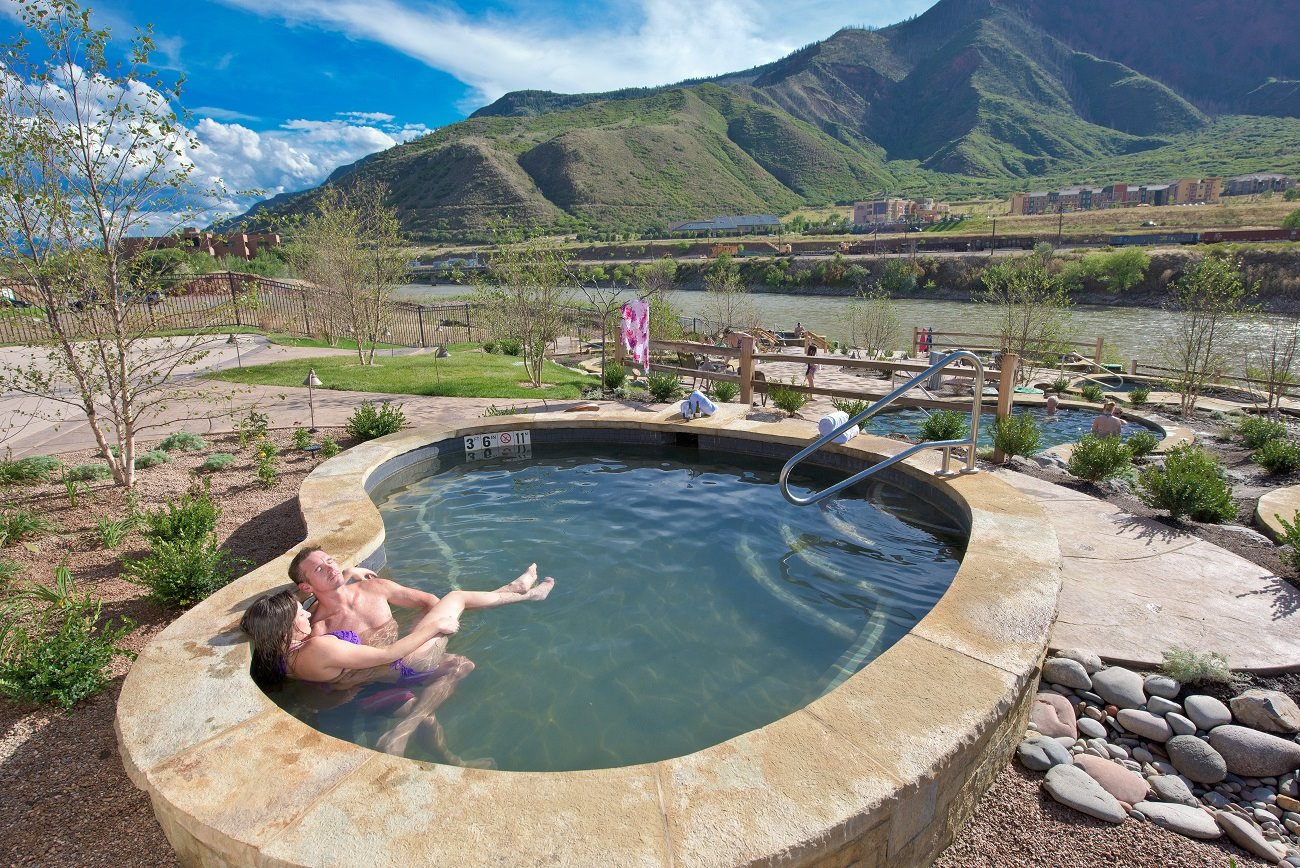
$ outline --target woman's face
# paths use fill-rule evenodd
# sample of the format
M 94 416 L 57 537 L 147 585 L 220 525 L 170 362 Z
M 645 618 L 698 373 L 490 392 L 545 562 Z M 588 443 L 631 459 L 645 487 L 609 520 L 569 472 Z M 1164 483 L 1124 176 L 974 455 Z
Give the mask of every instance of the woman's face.
M 310 616 L 308 612 L 302 607 L 301 603 L 297 603 L 297 612 L 293 622 L 294 637 L 309 635 L 311 631 Z

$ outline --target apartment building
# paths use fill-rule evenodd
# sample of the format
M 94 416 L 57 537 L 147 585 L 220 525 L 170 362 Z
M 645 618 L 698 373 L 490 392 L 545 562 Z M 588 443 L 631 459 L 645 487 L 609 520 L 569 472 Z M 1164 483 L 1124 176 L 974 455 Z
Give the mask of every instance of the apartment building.
M 1102 186 L 1075 186 L 1049 191 L 1011 194 L 1010 213 L 1014 215 L 1050 214 L 1104 208 L 1143 205 L 1161 205 L 1217 203 L 1222 192 L 1222 178 L 1189 178 L 1167 183 L 1137 185 L 1126 183 L 1118 183 Z
M 912 222 L 932 223 L 949 217 L 950 205 L 931 198 L 910 199 L 909 198 L 888 198 L 857 202 L 854 206 L 853 221 L 854 225 L 891 224 Z

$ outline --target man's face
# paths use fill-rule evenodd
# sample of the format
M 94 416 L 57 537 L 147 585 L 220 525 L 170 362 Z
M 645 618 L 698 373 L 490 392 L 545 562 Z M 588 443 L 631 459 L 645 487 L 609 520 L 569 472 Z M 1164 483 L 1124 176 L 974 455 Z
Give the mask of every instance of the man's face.
M 322 551 L 315 551 L 303 560 L 298 569 L 300 591 L 307 593 L 319 594 L 334 590 L 345 584 L 342 572 L 332 557 Z

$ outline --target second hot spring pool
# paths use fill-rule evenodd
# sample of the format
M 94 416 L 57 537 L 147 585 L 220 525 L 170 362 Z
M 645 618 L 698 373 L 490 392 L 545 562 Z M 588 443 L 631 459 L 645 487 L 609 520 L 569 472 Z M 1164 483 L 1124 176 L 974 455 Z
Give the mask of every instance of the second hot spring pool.
M 466 613 L 448 651 L 469 657 L 477 666 L 436 713 L 446 740 L 436 747 L 414 738 L 405 755 L 416 759 L 487 758 L 500 770 L 561 771 L 621 766 L 685 755 L 785 717 L 832 689 L 901 638 L 943 595 L 958 568 L 965 537 L 956 520 L 916 496 L 883 482 L 865 482 L 820 506 L 797 508 L 784 501 L 776 484 L 780 463 L 772 459 L 675 446 L 648 447 L 550 445 L 525 459 L 440 462 L 429 475 L 379 498 L 386 529 L 386 577 L 439 594 L 453 588 L 492 590 L 518 575 L 532 561 L 558 582 L 546 601 Z M 320 711 L 319 688 L 305 687 L 285 697 L 285 707 L 331 735 L 372 747 L 395 719 L 362 711 L 366 693 L 341 706 Z M 822 488 L 841 472 L 812 468 L 795 478 L 795 489 Z

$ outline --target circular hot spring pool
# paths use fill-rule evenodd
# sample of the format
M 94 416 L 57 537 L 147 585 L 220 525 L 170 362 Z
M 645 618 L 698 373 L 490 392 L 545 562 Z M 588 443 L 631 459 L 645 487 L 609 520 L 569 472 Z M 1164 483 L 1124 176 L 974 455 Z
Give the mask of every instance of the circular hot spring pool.
M 448 651 L 471 658 L 477 668 L 436 711 L 444 741 L 413 739 L 405 755 L 438 763 L 473 759 L 502 770 L 551 772 L 626 766 L 683 756 L 779 720 L 829 692 L 904 636 L 943 596 L 959 566 L 967 536 L 961 522 L 915 493 L 881 481 L 866 481 L 817 507 L 793 507 L 778 492 L 779 459 L 676 445 L 554 444 L 522 450 L 523 455 L 470 460 L 451 448 L 388 479 L 372 494 L 386 526 L 383 576 L 439 594 L 453 588 L 491 590 L 514 578 L 532 561 L 557 582 L 547 601 L 466 613 Z M 342 705 L 323 709 L 318 687 L 301 687 L 276 698 L 287 710 L 331 736 L 374 747 L 394 719 L 363 710 L 383 684 L 370 688 Z M 847 471 L 810 467 L 792 480 L 800 493 L 825 487 Z
M 1050 415 L 1043 406 L 1015 407 L 1014 415 L 1029 414 L 1038 425 L 1041 439 L 1039 452 L 1062 444 L 1076 442 L 1084 435 L 1090 433 L 1092 424 L 1099 414 L 1095 410 L 1076 408 L 1060 408 Z M 914 439 L 919 439 L 922 424 L 930 411 L 919 408 L 907 408 L 880 413 L 867 421 L 866 432 L 879 435 L 902 434 Z M 991 448 L 994 416 L 990 408 L 982 412 L 979 439 L 980 447 Z M 1146 426 L 1126 419 L 1120 436 L 1127 438 L 1136 432 L 1151 430 Z M 963 414 L 969 426 L 969 412 Z

